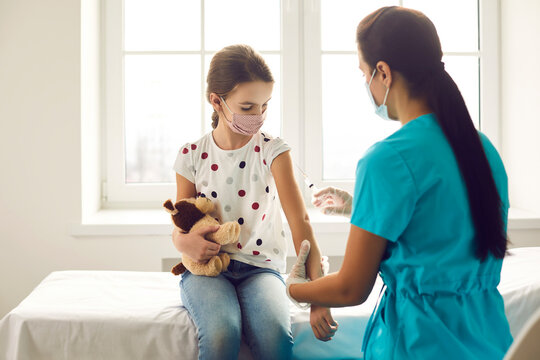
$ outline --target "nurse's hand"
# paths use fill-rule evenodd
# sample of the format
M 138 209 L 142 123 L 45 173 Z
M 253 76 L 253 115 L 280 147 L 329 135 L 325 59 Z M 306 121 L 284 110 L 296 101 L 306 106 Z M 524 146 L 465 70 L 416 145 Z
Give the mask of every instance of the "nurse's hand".
M 342 215 L 347 217 L 351 217 L 352 203 L 353 196 L 346 191 L 338 188 L 330 187 L 326 187 L 313 194 L 312 202 L 314 206 L 321 209 L 325 215 Z
M 300 303 L 295 300 L 290 294 L 289 288 L 293 284 L 299 284 L 308 282 L 309 280 L 307 277 L 306 272 L 305 263 L 308 257 L 310 249 L 310 242 L 307 240 L 303 240 L 301 244 L 296 263 L 292 267 L 286 281 L 286 291 L 288 296 L 293 303 L 298 307 L 302 309 L 308 309 L 311 305 L 308 303 Z

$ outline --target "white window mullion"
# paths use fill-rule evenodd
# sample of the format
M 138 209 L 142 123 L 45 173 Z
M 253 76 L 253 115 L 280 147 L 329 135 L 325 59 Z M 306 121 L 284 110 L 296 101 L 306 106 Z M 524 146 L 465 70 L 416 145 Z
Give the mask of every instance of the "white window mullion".
M 300 28 L 302 22 L 301 1 L 293 0 L 282 0 L 281 5 L 282 22 L 281 23 L 281 58 L 282 74 L 281 79 L 274 79 L 281 82 L 281 96 L 282 112 L 281 135 L 284 139 L 292 148 L 291 154 L 294 163 L 301 167 L 303 163 L 304 153 L 302 144 L 304 140 L 303 134 L 304 130 L 303 124 L 301 120 L 304 117 L 302 105 L 303 101 L 303 92 L 301 86 L 303 79 L 301 57 L 302 54 Z M 302 189 L 302 180 L 299 176 L 297 180 Z
M 115 202 L 120 200 L 118 194 L 125 177 L 125 159 L 124 134 L 123 121 L 120 120 L 124 118 L 123 103 L 123 20 L 124 19 L 122 1 L 104 1 L 106 12 L 105 24 L 106 44 L 105 89 L 105 98 L 104 104 L 106 108 L 105 118 L 106 120 L 106 147 L 105 151 L 107 155 L 106 163 L 107 171 L 107 179 L 106 183 L 107 191 L 107 202 Z
M 322 161 L 323 157 L 322 110 L 322 93 L 321 89 L 322 85 L 321 30 L 321 15 L 320 13 L 321 5 L 319 0 L 305 0 L 303 5 L 303 17 L 304 21 L 303 26 L 303 56 L 304 98 L 304 151 L 305 155 L 303 164 L 304 170 L 307 174 L 312 182 L 318 186 L 322 186 L 323 174 L 323 166 Z
M 500 32 L 499 22 L 500 0 L 479 0 L 479 25 L 480 63 L 480 121 L 481 129 L 490 139 L 499 152 L 501 151 L 501 130 L 500 81 L 500 59 L 499 54 Z

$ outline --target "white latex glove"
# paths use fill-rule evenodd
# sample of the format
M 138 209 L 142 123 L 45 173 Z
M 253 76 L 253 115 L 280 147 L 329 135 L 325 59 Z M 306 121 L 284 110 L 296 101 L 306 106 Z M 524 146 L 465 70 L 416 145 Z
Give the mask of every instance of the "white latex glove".
M 332 187 L 326 187 L 313 194 L 312 202 L 314 206 L 321 209 L 325 215 L 340 215 L 350 217 L 352 209 L 352 200 L 353 198 L 351 194 L 344 190 Z
M 325 276 L 328 274 L 329 270 L 329 264 L 328 257 L 326 256 L 322 256 L 321 263 L 321 265 L 323 276 Z
M 286 288 L 287 294 L 291 301 L 297 306 L 302 309 L 307 309 L 310 307 L 310 303 L 298 303 L 290 294 L 289 289 L 291 284 L 307 283 L 309 280 L 306 275 L 305 263 L 308 257 L 310 249 L 310 242 L 307 240 L 303 240 L 301 244 L 300 250 L 296 262 L 291 269 L 290 273 L 286 281 Z

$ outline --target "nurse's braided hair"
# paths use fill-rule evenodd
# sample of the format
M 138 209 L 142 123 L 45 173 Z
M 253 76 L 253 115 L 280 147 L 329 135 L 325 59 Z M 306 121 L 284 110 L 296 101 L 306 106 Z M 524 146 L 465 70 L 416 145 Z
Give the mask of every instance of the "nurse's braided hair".
M 374 69 L 378 61 L 385 61 L 395 71 L 405 77 L 411 98 L 425 98 L 429 107 L 434 111 L 438 122 L 452 148 L 462 175 L 466 184 L 471 213 L 476 232 L 475 256 L 483 261 L 490 253 L 497 258 L 503 258 L 507 249 L 507 236 L 504 229 L 502 205 L 489 164 L 480 139 L 458 87 L 444 68 L 440 41 L 433 23 L 421 12 L 401 7 L 393 6 L 380 8 L 364 18 L 359 24 L 357 30 L 357 43 L 365 61 Z
M 207 83 L 206 96 L 208 101 L 210 101 L 210 94 L 215 93 L 225 98 L 233 90 L 241 83 L 255 81 L 274 82 L 272 74 L 263 57 L 248 45 L 240 44 L 225 47 L 216 53 L 211 60 L 207 77 Z M 220 117 L 214 109 L 212 116 L 212 127 L 216 128 Z

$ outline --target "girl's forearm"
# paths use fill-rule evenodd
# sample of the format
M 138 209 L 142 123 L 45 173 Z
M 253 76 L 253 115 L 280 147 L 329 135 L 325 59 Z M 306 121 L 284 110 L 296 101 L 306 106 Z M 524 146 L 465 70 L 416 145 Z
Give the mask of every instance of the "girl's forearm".
M 334 273 L 316 280 L 305 283 L 297 284 L 291 284 L 289 290 L 291 296 L 299 302 L 307 302 L 315 305 L 327 307 L 341 307 L 357 305 L 363 302 L 362 298 L 350 290 L 352 287 L 347 284 L 340 278 L 339 273 Z
M 306 215 L 306 219 L 299 224 L 293 228 L 298 230 L 293 232 L 293 240 L 295 244 L 296 249 L 299 250 L 301 242 L 305 239 L 309 240 L 311 244 L 310 251 L 308 259 L 306 263 L 306 273 L 308 277 L 312 280 L 317 279 L 323 276 L 322 272 L 321 263 L 321 253 L 317 243 L 314 238 L 313 231 L 310 224 L 309 219 Z

